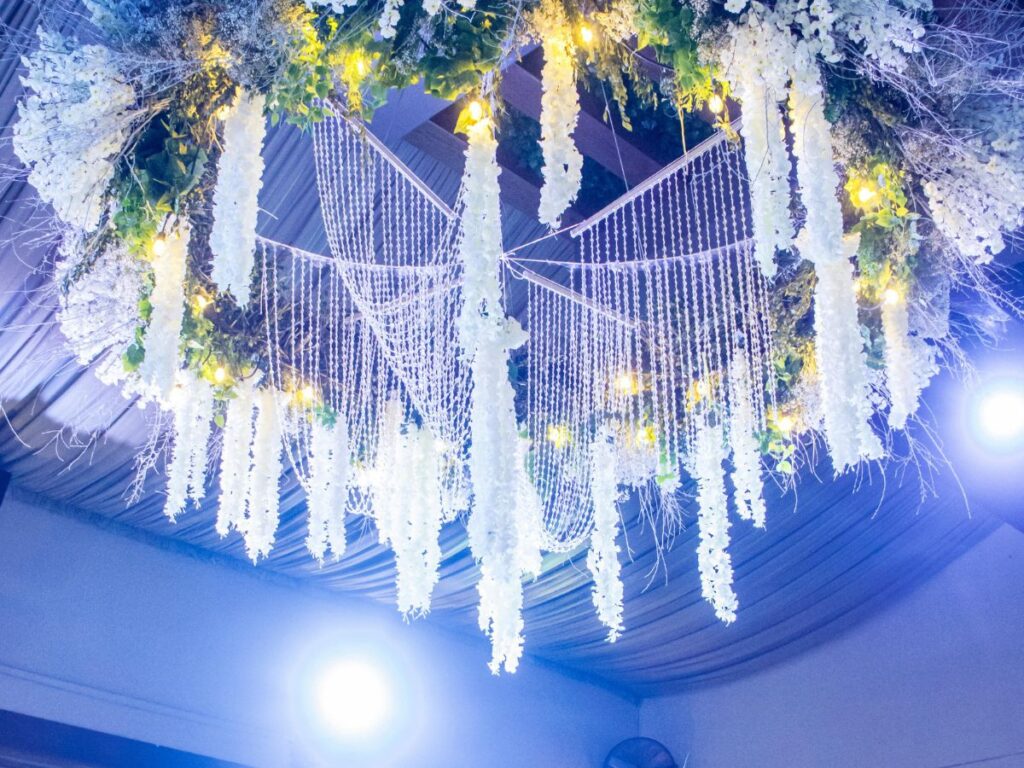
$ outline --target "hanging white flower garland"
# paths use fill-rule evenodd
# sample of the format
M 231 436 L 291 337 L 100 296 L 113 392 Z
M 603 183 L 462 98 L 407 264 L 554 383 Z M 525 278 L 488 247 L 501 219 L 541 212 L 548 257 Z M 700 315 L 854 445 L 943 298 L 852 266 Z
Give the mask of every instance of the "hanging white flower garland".
M 576 85 L 575 50 L 571 27 L 559 2 L 545 2 L 532 14 L 535 32 L 543 44 L 544 62 L 541 78 L 542 82 L 541 110 L 539 119 L 541 131 L 540 145 L 543 159 L 543 185 L 540 193 L 539 220 L 552 229 L 558 228 L 562 216 L 575 200 L 581 188 L 583 159 L 573 139 L 579 116 L 580 105 Z
M 172 457 L 167 466 L 167 497 L 164 513 L 173 522 L 184 509 L 187 498 L 197 503 L 204 497 L 209 442 L 212 432 L 214 402 L 213 391 L 209 384 L 189 371 L 181 370 L 177 376 L 177 382 L 171 394 L 170 403 L 174 419 L 174 439 Z
M 400 20 L 400 13 L 404 4 L 404 0 L 385 0 L 384 6 L 378 21 L 378 27 L 381 38 L 386 39 L 394 38 L 398 24 Z
M 223 150 L 218 163 L 217 181 L 213 196 L 213 222 L 209 242 L 213 256 L 211 278 L 222 292 L 232 293 L 240 307 L 246 307 L 250 300 L 252 273 L 255 261 L 258 200 L 264 167 L 262 149 L 266 131 L 264 115 L 265 96 L 239 89 L 224 121 Z
M 789 74 L 785 56 L 779 54 L 791 46 L 790 33 L 751 12 L 744 24 L 734 25 L 728 55 L 722 58 L 730 64 L 727 73 L 734 93 L 743 106 L 743 120 L 740 130 L 744 143 L 744 158 L 749 184 L 755 259 L 768 278 L 776 272 L 775 252 L 790 249 L 794 231 L 789 209 L 791 197 L 790 174 L 791 165 L 786 143 L 784 122 L 780 103 L 784 100 Z
M 281 424 L 277 411 L 277 398 L 270 388 L 258 392 L 256 396 L 257 413 L 255 430 L 252 446 L 252 462 L 246 494 L 246 515 L 242 528 L 247 551 L 253 562 L 268 555 L 275 540 L 278 523 L 280 497 L 279 492 L 280 477 L 283 471 L 283 437 Z
M 834 165 L 829 125 L 824 114 L 824 96 L 817 64 L 805 47 L 799 47 L 793 67 L 789 105 L 800 194 L 807 210 L 806 222 L 796 242 L 802 256 L 814 264 L 817 279 L 814 292 L 815 355 L 821 388 L 824 432 L 835 470 L 839 473 L 865 459 L 880 457 L 882 444 L 870 425 L 872 412 L 871 389 L 864 344 L 859 323 L 852 258 L 858 248 L 859 236 L 844 240 L 841 208 L 837 195 L 839 181 Z
M 322 564 L 329 549 L 335 560 L 342 558 L 346 547 L 345 522 L 348 494 L 350 454 L 348 428 L 344 415 L 338 415 L 333 425 L 327 425 L 316 419 L 312 422 L 309 463 L 308 524 L 307 549 Z
M 697 485 L 698 523 L 699 527 L 698 566 L 701 578 L 703 596 L 713 607 L 718 618 L 727 624 L 735 621 L 738 602 L 733 586 L 733 569 L 727 548 L 730 542 L 728 510 L 725 483 L 723 436 L 721 427 L 704 422 L 697 429 L 692 458 L 692 473 Z
M 763 482 L 761 474 L 761 452 L 757 437 L 758 430 L 750 395 L 752 385 L 749 366 L 742 351 L 737 351 L 729 368 L 729 402 L 728 441 L 732 451 L 734 498 L 738 515 L 743 519 L 749 520 L 758 528 L 765 528 L 766 509 L 763 493 Z
M 176 375 L 181 366 L 180 340 L 186 303 L 184 282 L 186 274 L 187 256 L 191 232 L 187 222 L 174 228 L 166 238 L 158 240 L 163 246 L 154 253 L 152 262 L 154 287 L 150 297 L 151 313 L 145 336 L 145 356 L 138 371 L 156 398 L 168 403 L 175 382 Z
M 521 468 L 507 458 L 518 453 L 518 434 L 512 386 L 508 377 L 508 351 L 524 343 L 527 335 L 516 322 L 506 318 L 502 309 L 499 271 L 502 249 L 496 142 L 491 118 L 484 116 L 469 125 L 462 198 L 464 202 L 459 256 L 463 269 L 462 293 L 463 303 L 459 321 L 460 343 L 472 371 L 473 391 L 470 412 L 471 439 L 468 464 L 475 502 L 467 526 L 470 545 L 482 573 L 477 587 L 480 595 L 479 625 L 492 641 L 491 671 L 515 671 L 522 653 L 523 635 L 521 566 L 526 560 L 519 542 L 521 510 L 517 508 Z
M 252 381 L 241 381 L 236 385 L 235 396 L 228 402 L 223 430 L 219 477 L 220 492 L 216 525 L 217 533 L 224 538 L 232 529 L 243 531 L 246 514 L 246 503 L 249 485 L 256 410 L 256 393 Z
M 620 517 L 617 503 L 620 495 L 617 481 L 616 458 L 615 450 L 611 443 L 609 429 L 603 428 L 591 445 L 591 494 L 594 511 L 594 520 L 587 560 L 587 566 L 594 580 L 592 597 L 599 619 L 608 629 L 608 642 L 615 642 L 623 630 L 623 587 L 619 557 L 620 548 L 617 542 L 620 530 Z
M 934 348 L 918 335 L 912 335 L 909 329 L 909 316 L 906 300 L 894 291 L 886 293 L 881 310 L 883 333 L 885 345 L 885 361 L 886 383 L 890 401 L 889 426 L 895 429 L 904 429 L 909 418 L 915 414 L 919 406 L 920 395 L 931 379 L 938 371 Z

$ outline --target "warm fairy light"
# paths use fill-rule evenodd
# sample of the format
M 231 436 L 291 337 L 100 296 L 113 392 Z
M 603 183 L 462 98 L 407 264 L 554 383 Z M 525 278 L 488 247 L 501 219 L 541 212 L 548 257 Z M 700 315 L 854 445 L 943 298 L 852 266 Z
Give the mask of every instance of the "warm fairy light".
M 366 74 L 366 65 L 365 61 L 361 58 L 356 60 L 356 67 L 358 75 L 362 77 Z
M 891 306 L 899 304 L 903 298 L 900 293 L 896 288 L 888 287 L 883 293 L 883 299 L 884 303 Z
M 637 428 L 635 435 L 635 441 L 637 445 L 650 447 L 655 445 L 656 441 L 656 432 L 654 426 L 649 425 Z
M 858 191 L 858 200 L 863 204 L 869 203 L 876 197 L 877 193 L 874 188 L 869 185 L 863 184 Z
M 593 42 L 594 36 L 593 31 L 587 24 L 582 24 L 579 31 L 581 39 L 584 45 L 589 45 Z
M 778 417 L 776 424 L 779 430 L 784 434 L 788 434 L 795 428 L 795 418 L 791 415 L 785 414 Z
M 218 366 L 214 372 L 213 377 L 216 383 L 221 384 L 226 380 L 227 376 L 227 372 L 223 366 Z
M 152 254 L 157 257 L 163 256 L 166 252 L 167 248 L 167 243 L 166 238 L 163 234 L 159 234 L 154 239 L 151 245 Z
M 721 95 L 717 93 L 711 95 L 708 101 L 708 108 L 712 113 L 717 115 L 722 113 L 725 107 L 725 102 Z
M 639 379 L 635 373 L 631 372 L 622 372 L 615 377 L 614 386 L 618 392 L 628 395 L 635 395 L 639 393 L 640 389 Z
M 300 391 L 300 395 L 303 401 L 309 403 L 313 401 L 315 396 L 315 391 L 312 385 L 306 384 Z
M 571 441 L 571 434 L 569 428 L 565 425 L 548 425 L 546 433 L 546 439 L 559 449 L 566 447 Z
M 469 116 L 474 122 L 481 120 L 484 115 L 484 108 L 482 103 L 478 100 L 472 100 L 468 106 Z
M 199 292 L 194 298 L 194 302 L 196 307 L 199 312 L 201 312 L 211 303 L 209 298 L 205 295 Z

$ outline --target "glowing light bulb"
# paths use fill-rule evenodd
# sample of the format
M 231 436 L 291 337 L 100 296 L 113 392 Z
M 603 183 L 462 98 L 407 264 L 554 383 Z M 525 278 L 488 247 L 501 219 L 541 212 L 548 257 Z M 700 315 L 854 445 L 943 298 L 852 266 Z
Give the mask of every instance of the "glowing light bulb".
M 346 658 L 336 662 L 325 670 L 316 683 L 314 697 L 322 723 L 336 736 L 348 739 L 366 737 L 382 729 L 387 723 L 392 707 L 392 693 L 390 681 L 382 669 L 366 660 L 355 658 Z
M 482 104 L 479 100 L 472 100 L 468 106 L 469 114 L 470 118 L 475 122 L 481 120 L 484 114 L 484 108 Z
M 867 204 L 873 201 L 877 195 L 877 193 L 874 187 L 868 184 L 862 184 L 857 192 L 858 201 L 863 204 Z
M 357 72 L 360 77 L 365 76 L 366 72 L 366 66 L 365 62 L 362 58 L 358 58 L 356 62 L 356 66 Z
M 622 372 L 615 378 L 614 385 L 616 390 L 622 393 L 630 395 L 634 395 L 638 393 L 640 389 L 638 378 L 634 372 Z
M 900 292 L 894 288 L 890 287 L 883 292 L 883 302 L 887 305 L 893 306 L 899 304 L 902 299 Z
M 546 433 L 546 439 L 559 449 L 566 447 L 571 441 L 571 434 L 567 425 L 548 425 Z
M 982 398 L 977 409 L 977 421 L 982 432 L 989 442 L 1001 446 L 1019 443 L 1024 436 L 1024 390 L 1019 387 L 1004 386 L 987 392 Z
M 307 384 L 301 389 L 300 394 L 302 400 L 308 403 L 313 401 L 315 393 L 314 389 L 312 385 Z
M 778 429 L 784 434 L 789 434 L 795 426 L 795 420 L 793 416 L 788 414 L 786 414 L 779 417 L 776 422 Z
M 202 312 L 211 302 L 204 294 L 197 294 L 194 298 L 194 302 L 198 311 Z
M 159 234 L 154 239 L 151 245 L 152 254 L 157 257 L 163 256 L 167 250 L 167 242 L 166 238 L 163 234 Z
M 214 372 L 213 377 L 216 383 L 220 384 L 224 382 L 227 377 L 227 373 L 223 366 L 218 366 Z
M 594 32 L 587 24 L 581 25 L 579 32 L 581 39 L 584 45 L 589 45 L 593 42 L 594 36 Z
M 708 109 L 714 114 L 721 114 L 725 107 L 724 99 L 718 93 L 714 93 L 708 100 Z

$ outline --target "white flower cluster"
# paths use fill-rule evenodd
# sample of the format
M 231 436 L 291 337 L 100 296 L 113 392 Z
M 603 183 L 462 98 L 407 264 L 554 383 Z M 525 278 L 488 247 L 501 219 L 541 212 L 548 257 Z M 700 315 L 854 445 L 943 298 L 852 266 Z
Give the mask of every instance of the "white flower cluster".
M 528 472 L 528 461 L 530 446 L 530 439 L 521 436 L 518 441 L 518 450 L 516 455 L 517 479 L 516 514 L 517 532 L 517 561 L 520 572 L 530 579 L 536 579 L 541 575 L 543 561 L 542 554 L 544 530 L 543 509 L 539 493 Z
M 586 565 L 593 578 L 592 598 L 599 619 L 609 630 L 607 638 L 609 642 L 615 642 L 623 630 L 623 584 L 621 578 L 621 565 L 618 557 L 620 550 L 617 540 L 619 535 L 620 521 L 618 502 L 620 495 L 616 476 L 615 453 L 608 429 L 602 429 L 591 446 L 591 494 L 594 513 L 594 519 Z
M 429 430 L 412 424 L 402 425 L 402 410 L 398 401 L 391 401 L 383 422 L 388 434 L 382 434 L 378 449 L 372 490 L 374 515 L 381 543 L 390 546 L 395 555 L 398 609 L 404 615 L 424 615 L 429 612 L 432 592 L 438 581 L 441 556 L 439 537 L 443 522 L 440 453 Z
M 198 504 L 204 496 L 209 442 L 212 432 L 213 411 L 214 405 L 213 391 L 207 382 L 188 371 L 183 370 L 178 373 L 175 387 L 171 394 L 170 403 L 174 419 L 174 440 L 172 457 L 167 466 L 167 497 L 163 513 L 173 522 L 184 509 L 187 498 Z
M 721 427 L 704 423 L 698 427 L 693 451 L 691 472 L 697 485 L 698 524 L 699 528 L 698 565 L 701 577 L 703 597 L 713 606 L 718 619 L 731 624 L 736 618 L 738 600 L 733 588 L 733 569 L 728 551 L 730 523 L 728 513 L 725 480 L 723 436 Z
M 573 139 L 579 116 L 580 105 L 576 86 L 575 51 L 571 28 L 559 2 L 543 2 L 532 18 L 536 34 L 542 41 L 544 56 L 540 121 L 541 133 L 540 145 L 543 158 L 543 185 L 540 193 L 539 220 L 552 229 L 557 228 L 563 214 L 575 200 L 581 188 L 583 158 Z
M 349 491 L 349 474 L 350 456 L 348 427 L 344 416 L 339 414 L 334 424 L 329 426 L 314 418 L 311 429 L 309 468 L 309 489 L 307 498 L 309 522 L 309 530 L 306 542 L 308 551 L 322 564 L 329 549 L 336 560 L 341 558 L 346 548 L 345 520 Z
M 219 477 L 220 492 L 216 525 L 217 533 L 224 538 L 232 529 L 243 531 L 244 527 L 251 461 L 251 450 L 254 434 L 254 420 L 256 413 L 256 392 L 251 379 L 236 384 L 235 397 L 228 402 L 222 436 Z
M 258 200 L 264 168 L 262 148 L 266 130 L 264 116 L 265 99 L 262 95 L 249 93 L 240 88 L 224 122 L 223 151 L 219 160 L 216 186 L 213 195 L 213 223 L 210 234 L 210 248 L 213 256 L 211 278 L 222 292 L 231 292 L 240 307 L 248 306 L 250 298 L 252 275 L 255 259 Z
M 177 372 L 181 366 L 180 343 L 185 307 L 185 282 L 188 250 L 191 233 L 188 223 L 184 223 L 172 231 L 163 242 L 165 246 L 161 252 L 155 253 L 152 261 L 154 286 L 150 299 L 152 309 L 145 337 L 145 356 L 139 370 L 141 377 L 157 399 L 164 402 L 168 401 L 174 384 Z
M 311 10 L 315 10 L 318 8 L 326 8 L 337 14 L 342 14 L 349 8 L 357 4 L 359 0 L 304 0 L 306 7 Z
M 912 334 L 909 328 L 909 316 L 906 301 L 899 299 L 883 301 L 881 311 L 885 350 L 885 362 L 886 384 L 890 400 L 889 425 L 895 429 L 903 429 L 908 419 L 917 412 L 921 392 L 926 388 L 932 377 L 938 373 L 935 348 L 917 334 Z
M 785 52 L 792 47 L 791 34 L 772 21 L 752 13 L 745 24 L 734 25 L 729 46 L 722 56 L 733 91 L 743 106 L 743 122 L 740 129 L 744 142 L 744 158 L 750 186 L 751 210 L 755 258 L 765 276 L 772 277 L 776 271 L 775 251 L 789 249 L 794 233 L 789 209 L 791 197 L 790 178 L 791 163 L 786 146 L 785 127 L 780 105 L 785 98 L 789 72 Z
M 23 60 L 28 73 L 21 79 L 24 87 L 33 92 L 18 103 L 19 120 L 13 128 L 13 149 L 23 163 L 30 168 L 29 180 L 42 200 L 51 204 L 57 216 L 68 225 L 87 231 L 94 230 L 103 211 L 103 195 L 114 173 L 114 163 L 138 114 L 133 108 L 136 101 L 134 91 L 118 70 L 110 50 L 103 46 L 91 45 L 76 48 L 73 41 L 39 28 L 39 48 Z
M 729 372 L 729 407 L 728 438 L 732 451 L 734 498 L 738 514 L 742 519 L 749 520 L 758 528 L 765 528 L 766 513 L 761 472 L 761 452 L 756 435 L 757 429 L 750 393 L 752 388 L 749 366 L 743 354 L 739 352 L 733 360 Z
M 793 67 L 789 106 L 794 137 L 793 149 L 797 162 L 797 178 L 807 213 L 806 224 L 796 240 L 801 255 L 815 265 L 816 281 L 814 299 L 815 352 L 822 393 L 824 431 L 835 470 L 840 472 L 864 459 L 881 456 L 882 445 L 869 424 L 872 413 L 870 378 L 859 321 L 851 257 L 856 253 L 859 237 L 851 238 L 844 242 L 842 215 L 837 193 L 839 181 L 834 165 L 829 125 L 824 114 L 824 97 L 818 68 L 808 49 L 800 48 Z
M 1011 231 L 1024 224 L 1024 108 L 1014 104 L 1001 102 L 977 106 L 967 123 L 974 135 L 960 146 L 952 146 L 923 137 L 915 137 L 904 143 L 912 161 L 925 177 L 924 189 L 934 225 L 964 257 L 980 263 L 988 263 L 1006 247 L 1003 232 Z
M 380 36 L 384 39 L 390 39 L 395 36 L 397 26 L 400 20 L 400 12 L 404 4 L 404 0 L 385 0 L 381 15 L 378 20 L 378 24 Z
M 277 410 L 278 396 L 269 388 L 258 392 L 256 396 L 257 412 L 255 432 L 251 448 L 251 461 L 246 494 L 246 514 L 242 529 L 248 554 L 254 562 L 261 556 L 267 556 L 272 548 L 276 535 L 279 513 L 279 487 L 283 466 L 283 437 L 281 423 Z
M 898 4 L 888 0 L 844 0 L 836 3 L 838 14 L 836 25 L 838 31 L 863 49 L 864 55 L 876 61 L 882 68 L 897 72 L 903 72 L 909 64 L 908 56 L 920 52 L 925 29 L 920 20 L 920 14 L 932 11 L 932 0 L 903 0 Z
M 58 308 L 57 317 L 61 330 L 77 360 L 84 365 L 93 365 L 94 373 L 100 381 L 110 385 L 118 384 L 128 377 L 123 364 L 122 355 L 134 339 L 135 328 L 142 325 L 139 304 L 143 289 L 144 264 L 132 256 L 120 241 L 115 240 L 101 252 L 87 269 L 72 282 L 68 276 L 80 265 L 82 254 L 78 237 L 66 237 L 61 247 L 61 259 L 56 266 L 55 283 L 61 285 L 68 281 L 67 292 Z

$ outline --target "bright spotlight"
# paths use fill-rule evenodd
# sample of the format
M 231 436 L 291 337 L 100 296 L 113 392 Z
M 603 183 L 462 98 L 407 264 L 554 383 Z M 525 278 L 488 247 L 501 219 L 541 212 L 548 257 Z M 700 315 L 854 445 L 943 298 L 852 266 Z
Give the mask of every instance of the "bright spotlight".
M 975 429 L 979 437 L 988 447 L 998 450 L 1008 450 L 1013 451 L 1024 446 L 1024 382 L 997 382 L 977 393 L 973 410 Z
M 374 734 L 384 726 L 391 709 L 391 692 L 388 677 L 379 667 L 364 659 L 347 658 L 336 661 L 327 667 L 315 684 L 316 705 L 323 723 L 335 736 L 343 738 L 363 737 Z

